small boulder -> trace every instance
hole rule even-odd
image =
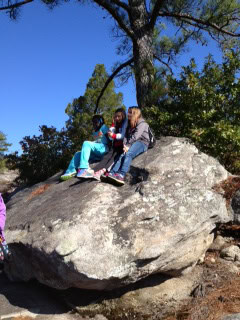
[[[240,261],[240,248],[238,246],[232,245],[228,247],[223,249],[220,254],[221,257],[226,260],[231,261]]]
[[[209,251],[220,251],[226,246],[226,242],[224,238],[222,236],[218,235],[211,245],[210,244]]]

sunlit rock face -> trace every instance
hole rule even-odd
[[[0,193],[4,193],[13,189],[14,189],[12,185],[13,185],[14,181],[18,176],[18,171],[16,170],[7,170],[7,169],[2,172],[0,172]]]
[[[225,199],[213,189],[213,186],[228,177],[228,172],[214,159],[201,152],[185,139],[166,137],[158,141],[155,147],[134,160],[125,185],[121,187],[89,180],[82,182],[74,178],[65,182],[59,183],[59,174],[29,189],[25,189],[13,196],[7,206],[7,222],[6,235],[13,252],[13,261],[5,267],[9,278],[27,280],[34,278],[46,285],[61,289],[72,287],[103,290],[109,290],[135,282],[151,274],[160,273],[174,276],[186,273],[192,269],[211,244],[213,239],[212,231],[217,223],[231,221],[232,217],[226,207]]]

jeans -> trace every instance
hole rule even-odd
[[[147,146],[143,143],[139,141],[136,141],[129,149],[127,153],[125,153],[121,154],[114,164],[110,172],[110,173],[114,174],[117,173],[123,175],[121,176],[125,176],[129,169],[131,164],[132,160],[140,154],[147,151]]]
[[[119,157],[123,152],[123,146],[119,146],[121,147],[114,148],[114,147],[105,155],[104,156],[100,162],[94,167],[94,171],[96,172],[104,168],[110,171],[111,168],[114,163]]]
[[[76,152],[71,161],[66,171],[66,173],[70,173],[74,172],[79,168],[84,169],[88,169],[89,167],[89,161],[100,161],[103,157],[108,151],[108,146],[102,143],[98,143],[89,141],[85,141],[82,146],[82,150],[78,152]]]

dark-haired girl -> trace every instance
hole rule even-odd
[[[111,167],[115,160],[119,155],[123,153],[123,141],[126,130],[127,124],[126,113],[124,109],[123,108],[119,108],[114,112],[113,122],[108,132],[108,136],[112,141],[112,146],[111,151],[104,156],[102,160],[98,163],[94,169],[94,178],[99,181],[100,181],[100,177],[104,174],[106,175],[108,171]]]

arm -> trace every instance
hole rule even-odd
[[[118,140],[123,140],[125,135],[126,130],[128,122],[128,121],[126,118],[124,122],[122,125],[121,130],[122,128],[121,133],[114,134],[116,133],[113,130],[113,135],[112,133],[111,138],[115,140],[115,139]],[[115,128],[114,129],[115,131]]]
[[[129,137],[128,142],[126,138],[124,138],[124,145],[128,146],[128,147],[132,145],[135,142],[139,140],[141,140],[141,138],[145,132],[148,132],[148,124],[143,120],[139,122],[135,129],[133,134]]]
[[[119,140],[123,140],[125,135],[127,126],[128,125],[128,121],[129,120],[125,119],[124,124],[123,122],[121,133],[117,133],[116,135],[116,139]]]
[[[1,196],[1,193],[0,196],[0,234],[1,236],[4,229],[6,216],[6,207]]]
[[[107,134],[109,130],[108,125],[107,127],[104,123],[104,126],[103,124],[99,131],[102,132],[103,135]]]
[[[93,133],[93,137],[95,141],[102,137],[103,135],[107,134],[108,130],[109,130],[107,126],[104,124],[103,124],[99,130],[94,132]]]

